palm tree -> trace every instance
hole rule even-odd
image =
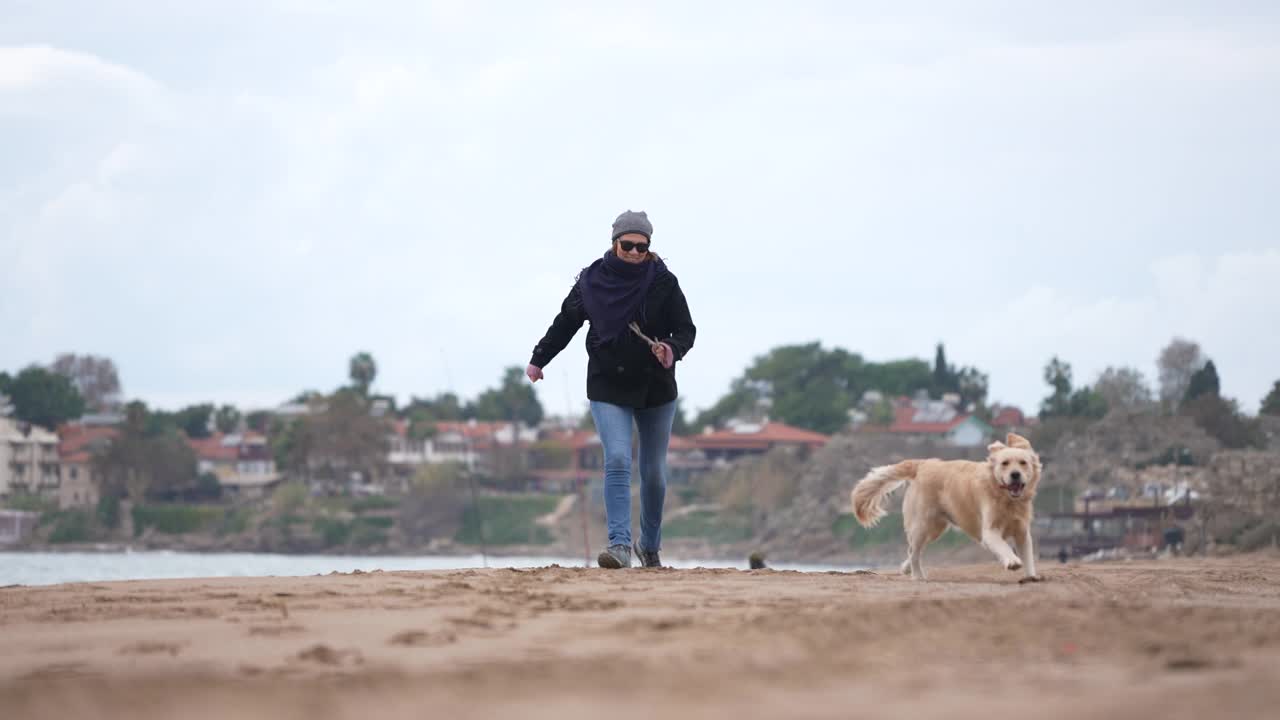
[[[359,390],[362,395],[367,395],[377,373],[376,363],[369,352],[359,352],[351,358],[349,365],[349,375],[354,386]]]

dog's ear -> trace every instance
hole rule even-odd
[[[1007,449],[1007,446],[1003,443],[998,441],[991,443],[988,447],[989,455],[994,455],[1002,450]]]
[[[1014,433],[1008,433],[1006,440],[1008,446],[1013,448],[1031,450],[1033,445],[1025,438]]]

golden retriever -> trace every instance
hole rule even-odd
[[[908,557],[901,570],[917,580],[926,580],[921,561],[924,548],[943,534],[949,525],[954,526],[994,553],[1007,570],[1026,569],[1025,581],[1038,581],[1031,529],[1034,497],[1041,473],[1041,461],[1029,442],[1018,434],[1009,433],[1005,443],[995,442],[988,446],[987,462],[927,460],[908,460],[892,465],[876,467],[856,484],[851,494],[854,515],[861,525],[871,528],[886,514],[882,500],[903,484],[910,483],[903,502],[904,525],[908,546]],[[1010,541],[1019,548],[1016,555]]]

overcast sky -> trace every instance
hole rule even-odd
[[[467,398],[496,383],[505,365],[524,365],[578,271],[605,250],[613,217],[626,208],[649,211],[655,245],[681,280],[699,330],[696,347],[678,369],[689,409],[710,406],[756,356],[779,344],[817,340],[880,360],[931,356],[940,339],[953,362],[989,372],[992,399],[1034,408],[1046,393],[1042,366],[1057,353],[1087,382],[1107,365],[1134,365],[1154,381],[1156,354],[1175,334],[1199,341],[1218,366],[1224,390],[1252,412],[1280,372],[1280,12],[1272,2],[603,3],[363,2],[303,0],[104,2],[0,0],[0,369],[13,370],[67,350],[113,357],[129,395],[166,408],[207,400],[253,407],[275,405],[305,388],[328,390],[345,381],[349,356],[367,349],[380,364],[376,388],[406,399],[451,390]],[[580,333],[537,387],[549,413],[583,410],[586,361]]]

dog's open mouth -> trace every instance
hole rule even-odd
[[[1005,486],[1011,497],[1016,498],[1021,496],[1026,486],[1024,482],[1020,480],[1012,480]]]

